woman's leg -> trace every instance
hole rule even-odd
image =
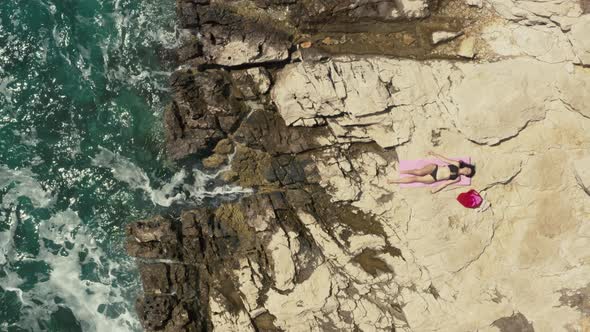
[[[400,171],[400,174],[409,174],[419,176],[423,176],[429,174],[435,169],[436,165],[434,164],[429,164],[419,169],[414,169],[410,170]]]
[[[414,182],[421,183],[430,184],[435,182],[435,180],[429,175],[425,175],[423,176],[411,176],[402,178],[395,180],[387,181],[390,183],[404,184],[407,183],[416,183]]]

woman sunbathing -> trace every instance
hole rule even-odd
[[[400,171],[400,174],[410,174],[414,176],[410,176],[388,181],[388,183],[411,183],[415,182],[429,184],[441,181],[447,181],[436,189],[432,190],[433,194],[452,184],[459,182],[461,175],[472,178],[475,174],[475,166],[461,161],[455,161],[430,151],[429,154],[449,164],[447,165],[441,166],[434,164],[429,164],[419,169]]]

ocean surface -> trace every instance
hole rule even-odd
[[[0,5],[0,331],[136,331],[140,328],[134,309],[134,301],[141,288],[135,263],[124,252],[124,231],[127,223],[159,213],[169,213],[174,206],[197,204],[218,196],[229,198],[241,192],[240,188],[211,186],[215,175],[202,173],[196,168],[177,168],[167,161],[163,151],[162,112],[168,100],[168,76],[175,66],[170,55],[177,42],[173,0],[1,0]]]

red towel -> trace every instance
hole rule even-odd
[[[472,189],[467,192],[459,194],[457,197],[457,199],[461,204],[467,208],[473,208],[471,209],[477,208],[482,204],[483,200],[483,199],[478,192]]]

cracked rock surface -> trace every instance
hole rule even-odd
[[[128,228],[127,252],[138,259],[144,291],[136,306],[146,331],[568,331],[590,331],[590,4],[586,1],[530,0],[445,0],[347,1],[313,0],[177,0],[179,23],[185,43],[177,52],[182,65],[171,77],[173,100],[164,117],[170,159],[183,160],[197,154],[208,168],[222,167],[219,180],[255,189],[239,201],[175,212],[135,223]],[[433,196],[427,189],[403,189],[386,182],[397,177],[399,160],[424,158],[430,149],[452,157],[469,156],[478,168],[471,187],[482,193],[486,203],[478,210],[464,209],[454,198],[467,188],[452,187]]]

